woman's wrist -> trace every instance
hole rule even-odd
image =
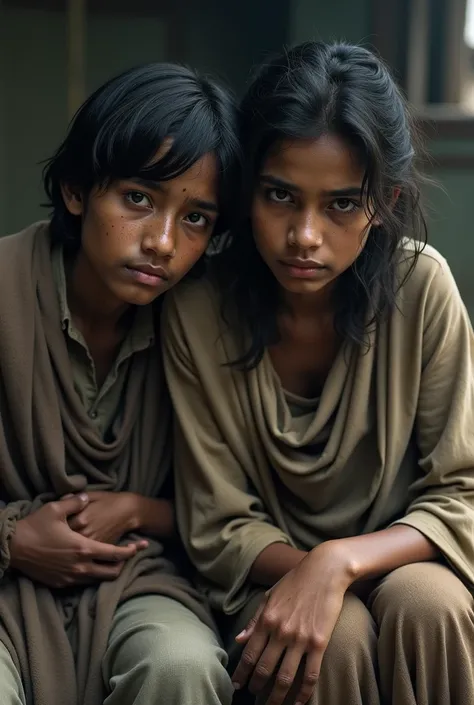
[[[323,557],[325,566],[330,565],[333,571],[331,578],[336,584],[346,590],[355,582],[360,578],[360,568],[357,559],[352,550],[351,546],[346,543],[344,539],[327,540],[320,544],[310,551],[308,555],[308,560],[316,562],[320,562]]]

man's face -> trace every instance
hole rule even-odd
[[[104,190],[94,188],[86,200],[66,187],[62,191],[68,210],[82,219],[81,249],[77,258],[81,261],[81,271],[86,272],[92,286],[117,304],[146,305],[176,284],[193,266],[206,250],[217,219],[218,168],[214,154],[206,154],[187,171],[177,178],[159,183],[134,179],[115,181]]]

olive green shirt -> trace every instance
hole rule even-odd
[[[132,355],[153,345],[155,341],[153,311],[151,306],[142,306],[137,308],[130,330],[123,342],[115,361],[103,384],[100,388],[97,383],[94,363],[83,335],[75,326],[67,303],[67,287],[62,248],[54,247],[52,254],[52,267],[59,300],[61,323],[67,346],[75,389],[90,418],[94,420],[99,434],[103,438],[111,434],[113,425],[119,421],[123,410],[126,385]]]

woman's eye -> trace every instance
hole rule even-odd
[[[136,191],[130,191],[124,196],[128,201],[134,205],[143,206],[147,206],[147,207],[151,206],[150,199],[144,193]]]
[[[201,214],[199,213],[190,213],[186,218],[191,224],[201,226],[205,226],[209,224],[209,220]]]
[[[290,202],[292,199],[290,192],[285,189],[277,188],[273,188],[268,191],[268,195],[269,199],[275,202],[281,203]]]
[[[358,209],[361,206],[353,200],[346,198],[341,198],[336,200],[331,204],[331,208],[336,211],[342,213],[350,213]]]

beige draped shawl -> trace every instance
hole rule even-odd
[[[85,489],[134,492],[153,497],[160,491],[170,466],[170,407],[163,371],[159,344],[133,356],[125,394],[123,421],[113,430],[115,439],[108,444],[101,439],[74,389],[72,373],[60,320],[59,304],[51,267],[49,230],[47,224],[38,224],[16,235],[0,239],[0,499],[7,505],[0,513],[0,547],[3,570],[9,557],[7,537],[16,518],[24,517],[48,500]],[[178,599],[210,624],[210,618],[202,600],[186,581],[177,576],[160,543],[152,540],[148,549],[129,561],[117,580],[74,592],[49,589],[11,571],[4,573],[0,583],[0,639],[8,648],[21,673],[28,705],[101,705],[105,697],[101,673],[101,662],[107,643],[112,617],[119,603],[137,594],[158,593]],[[75,639],[67,638],[71,629]],[[156,326],[160,318],[156,308]]]
[[[221,322],[218,296],[209,281],[187,282],[167,299],[164,323],[165,368],[177,418],[175,454],[176,498],[180,528],[191,559],[202,576],[203,586],[214,605],[228,613],[239,611],[251,595],[248,573],[258,554],[272,542],[285,542],[307,551],[324,540],[373,532],[398,521],[416,528],[437,545],[451,565],[471,587],[474,583],[474,414],[473,335],[469,319],[446,261],[428,246],[398,297],[398,306],[373,336],[369,353],[351,347],[339,354],[328,376],[317,409],[296,417],[291,416],[288,401],[267,354],[255,370],[246,374],[224,364],[241,353],[230,330]]]

